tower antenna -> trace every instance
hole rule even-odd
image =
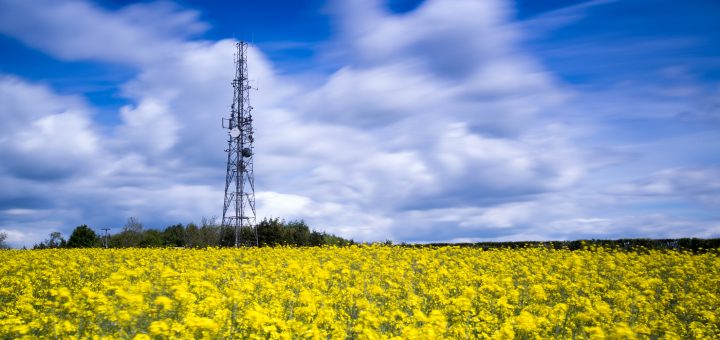
[[[236,43],[237,50],[235,54],[235,77],[232,83],[234,94],[229,119],[223,118],[222,127],[228,129],[227,168],[225,186],[225,193],[222,222],[222,226],[234,230],[235,246],[254,244],[257,246],[259,242],[256,224],[254,177],[253,171],[254,141],[251,112],[253,108],[249,104],[249,93],[251,88],[249,84],[247,66],[247,54],[248,44],[242,40]],[[254,240],[241,240],[241,232],[249,227],[254,233]]]

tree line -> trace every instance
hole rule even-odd
[[[192,223],[186,225],[180,224],[171,225],[162,230],[144,228],[143,224],[135,217],[130,217],[119,233],[105,235],[97,232],[86,225],[77,226],[66,241],[59,232],[52,232],[47,239],[34,245],[32,249],[65,248],[87,248],[96,247],[119,248],[142,247],[182,247],[193,248],[216,247],[231,247],[235,245],[235,233],[234,228],[219,225],[215,218],[209,219],[203,218],[199,225]],[[355,242],[335,235],[313,230],[303,221],[287,221],[276,218],[266,219],[257,224],[257,231],[250,227],[242,228],[239,232],[239,240],[242,245],[277,246],[283,245],[294,246],[350,245]]]
[[[482,248],[486,250],[497,248],[509,248],[513,249],[522,248],[535,248],[539,247],[558,250],[562,249],[575,250],[591,249],[594,247],[602,247],[606,249],[613,249],[626,251],[649,250],[679,250],[697,252],[703,252],[714,249],[720,249],[720,238],[708,238],[710,239],[696,238],[660,239],[637,238],[633,239],[616,239],[610,240],[600,239],[561,241],[519,241],[497,242],[457,243],[402,244],[400,246],[415,247],[436,247],[452,245],[454,246]]]
[[[86,225],[77,226],[67,241],[59,232],[50,233],[49,238],[35,245],[32,249],[94,247],[104,247],[106,241],[108,247],[116,248],[129,247],[207,247],[214,246],[225,247],[234,246],[235,239],[233,229],[220,227],[213,219],[202,219],[199,226],[192,223],[185,225],[179,224],[168,226],[164,230],[144,229],[142,224],[135,218],[130,218],[120,232],[104,238]],[[447,246],[476,247],[485,249],[541,247],[551,249],[580,250],[600,246],[606,249],[614,249],[626,251],[647,250],[651,249],[662,250],[680,250],[696,252],[703,252],[714,249],[720,249],[720,238],[703,239],[699,238],[657,239],[636,238],[635,239],[551,241],[495,242],[460,243],[398,244],[405,247],[436,247]],[[258,224],[257,241],[260,246],[294,245],[300,246],[336,245],[341,246],[355,244],[354,240],[347,240],[334,235],[312,230],[302,221],[287,221],[276,219],[265,219]],[[251,228],[246,228],[240,232],[240,238],[246,245],[254,245],[256,234]],[[6,242],[7,234],[0,232],[0,249],[10,248]],[[385,245],[392,245],[392,241],[386,241]]]

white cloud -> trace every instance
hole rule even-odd
[[[611,4],[618,0],[590,0],[576,4],[546,12],[534,17],[532,17],[522,22],[526,32],[530,34],[541,36],[549,33],[549,31],[565,27],[573,23],[581,20],[587,16],[587,12],[599,6]]]
[[[161,2],[131,5],[113,13],[89,2],[77,0],[61,1],[44,0],[31,1],[0,1],[0,32],[17,38],[32,47],[40,49],[67,60],[99,60],[134,65],[160,62],[166,58],[180,52],[184,45],[183,38],[206,29],[206,25],[198,20],[198,13],[182,9],[169,2]]]
[[[613,193],[581,192],[589,173],[606,164],[577,141],[587,126],[572,126],[560,119],[578,107],[565,105],[573,95],[536,60],[520,48],[521,27],[511,23],[511,10],[504,1],[426,0],[417,10],[401,15],[389,14],[378,1],[336,1],[335,12],[342,27],[334,44],[341,67],[319,85],[279,74],[261,51],[252,46],[249,51],[250,78],[260,91],[250,93],[256,122],[256,179],[259,216],[305,219],[311,226],[360,240],[406,240],[410,241],[598,237],[605,235],[672,235],[680,228],[693,235],[715,235],[718,225],[708,222],[689,229],[694,220],[657,214],[645,218],[617,211],[617,200]],[[66,231],[80,223],[117,226],[128,216],[138,216],[152,227],[221,215],[226,133],[220,126],[220,117],[227,115],[232,96],[233,40],[193,41],[189,37],[205,28],[197,13],[166,3],[137,4],[114,11],[80,1],[47,2],[45,7],[16,2],[0,5],[24,20],[0,18],[0,31],[59,58],[131,64],[137,68],[137,76],[120,86],[122,96],[132,102],[119,110],[120,124],[108,127],[92,120],[92,109],[79,98],[55,94],[47,87],[7,76],[0,78],[0,132],[0,153],[18,164],[2,164],[8,174],[0,179],[13,192],[0,195],[0,225],[12,226],[14,243],[36,242],[61,224]],[[664,175],[626,187],[625,192],[653,191],[674,195],[698,186],[709,177],[690,174],[681,182]],[[67,172],[50,197],[44,196],[41,182],[24,180],[20,172],[28,168]],[[56,215],[23,214],[50,208]],[[641,229],[623,234],[633,224]],[[42,197],[36,206],[27,201]]]
[[[681,198],[707,205],[711,207],[720,207],[720,168],[714,167],[706,167],[704,168],[675,168],[662,170],[640,179],[627,183],[619,184],[610,189],[611,193],[622,195]]]
[[[0,118],[3,124],[0,124],[1,140],[7,140],[6,134],[8,133],[26,128],[28,124],[35,120],[51,115],[64,113],[70,109],[77,111],[87,111],[86,105],[80,97],[70,96],[57,96],[51,89],[46,86],[30,83],[14,76],[4,75],[0,74],[0,102],[3,104],[0,107]]]
[[[117,137],[121,143],[129,143],[138,148],[148,150],[150,154],[166,151],[170,148],[177,142],[179,125],[175,116],[169,110],[167,105],[151,98],[149,99],[142,99],[136,107],[126,106],[120,109],[120,114],[124,124],[117,130]]]
[[[3,123],[2,132],[0,139],[0,154],[5,161],[1,163],[0,168],[16,176],[41,181],[64,178],[92,168],[95,157],[99,156],[98,142],[99,138],[93,128],[91,118],[86,105],[79,99],[75,97],[60,96],[53,93],[45,86],[28,83],[14,77],[0,76],[0,96],[3,101],[0,111]],[[84,163],[87,167],[77,167]]]
[[[392,237],[391,228],[410,223],[398,209],[480,204],[503,191],[511,192],[503,201],[514,195],[561,189],[575,182],[584,170],[574,159],[578,155],[564,140],[538,141],[529,124],[543,107],[548,109],[562,95],[546,74],[526,56],[513,52],[514,31],[503,25],[507,11],[499,2],[480,4],[468,1],[450,5],[430,0],[414,13],[399,18],[367,7],[368,17],[342,17],[349,26],[344,39],[354,42],[346,48],[364,50],[358,65],[341,69],[317,89],[276,76],[267,60],[254,48],[250,50],[250,76],[264,89],[252,95],[257,119],[257,178],[262,191],[257,196],[263,213],[287,214],[289,218],[304,218],[320,227],[352,237],[380,239]],[[116,196],[113,205],[129,215],[150,214],[170,218],[168,211],[183,211],[186,196],[175,188],[183,188],[210,200],[214,191],[219,208],[220,192],[208,189],[221,183],[224,139],[218,118],[226,112],[231,97],[232,41],[206,42],[185,42],[168,55],[152,49],[144,52],[138,76],[123,86],[123,94],[135,103],[121,109],[122,122],[102,144],[115,157],[98,168],[103,177],[85,178],[83,188],[71,194],[79,201],[84,197]],[[122,25],[129,24],[128,32],[157,31],[157,27],[128,19],[127,11],[112,13],[86,4],[74,3],[68,6],[89,16],[88,21],[111,15],[119,26],[106,29],[123,31]],[[465,73],[446,78],[452,53],[463,59]],[[462,32],[465,37],[484,36],[488,39],[469,38],[470,46],[446,44],[445,39]],[[72,58],[115,60],[89,51],[73,51]],[[95,36],[72,38],[96,47]],[[160,42],[158,49],[167,50],[166,41],[177,45],[179,36]],[[452,48],[451,54],[418,50]],[[54,43],[63,46],[68,37],[60,34]],[[210,206],[185,210],[205,214]],[[92,186],[115,185],[114,189],[96,190]],[[68,57],[49,46],[42,47],[61,57]],[[386,43],[393,35],[401,39],[396,45]],[[463,7],[463,18],[458,18],[455,6]],[[499,130],[512,131],[512,136],[497,135]],[[115,31],[99,32],[111,40]],[[532,107],[518,103],[532,100],[538,104]],[[213,175],[201,179],[190,172]],[[540,148],[553,151],[545,154],[536,152]],[[365,33],[359,27],[373,27]],[[68,19],[60,14],[58,22]],[[31,42],[32,37],[19,36]],[[139,41],[142,46],[152,43]]]
[[[384,64],[396,62],[405,62],[409,59],[421,62],[436,74],[460,77],[469,75],[489,60],[508,53],[516,33],[508,24],[510,9],[504,1],[426,1],[412,12],[400,16],[392,15],[386,10],[382,1],[375,0],[371,1],[352,0],[350,1],[335,1],[335,11],[339,14],[340,26],[344,34],[342,42],[349,45],[350,50],[346,52],[364,64]]]

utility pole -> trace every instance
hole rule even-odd
[[[100,230],[104,230],[105,233],[104,234],[103,244],[106,249],[109,247],[109,237],[108,230],[109,232],[110,228],[103,228]]]
[[[230,119],[223,118],[222,127],[228,129],[227,165],[225,187],[225,194],[223,210],[222,226],[232,228],[235,236],[235,247],[245,244],[253,244],[258,245],[258,237],[256,225],[255,193],[254,186],[253,160],[254,152],[253,120],[251,112],[253,108],[249,104],[249,92],[251,88],[249,84],[247,66],[247,53],[248,45],[245,41],[236,42],[235,65],[235,77],[232,83],[234,94],[230,112]],[[241,231],[249,227],[254,231],[255,240],[240,240]]]

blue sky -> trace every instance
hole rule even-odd
[[[250,95],[256,118],[256,175],[259,216],[306,220],[312,227],[362,241],[442,242],[640,237],[720,237],[720,9],[717,1],[617,1],[329,0],[242,2],[24,1],[0,0],[0,228],[13,246],[30,246],[57,230],[67,235],[78,224],[118,231],[131,215],[154,229],[222,214],[225,133],[218,124],[231,104],[232,55],[235,38],[250,41],[249,72],[257,91]]]

